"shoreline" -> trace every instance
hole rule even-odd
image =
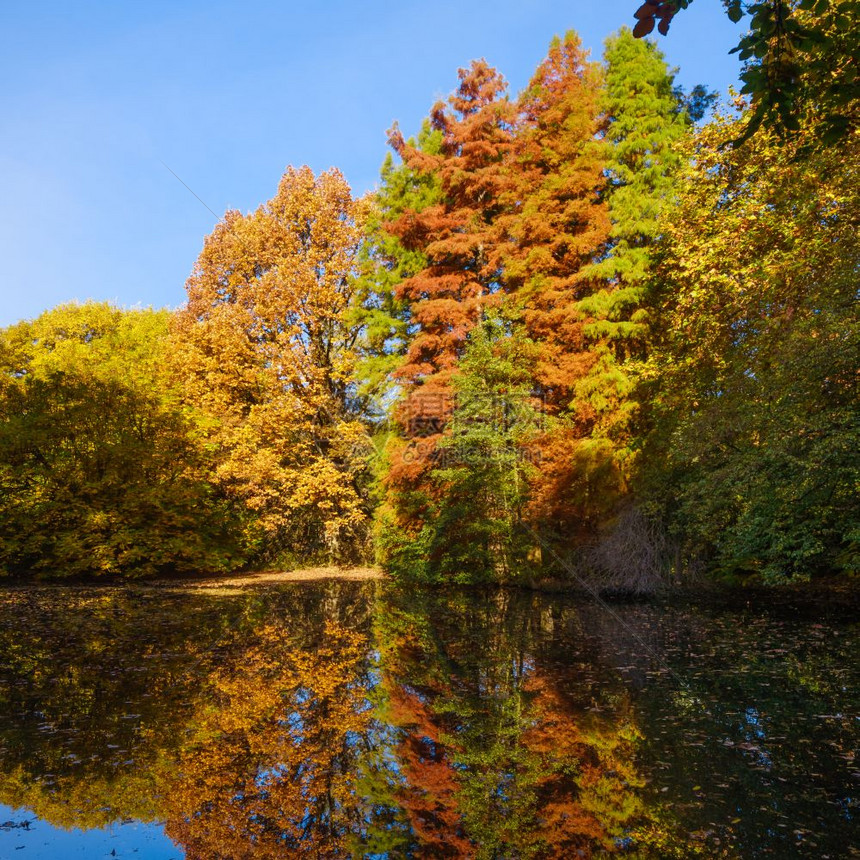
[[[302,567],[294,570],[266,570],[221,574],[163,576],[147,579],[117,579],[48,577],[40,578],[0,577],[0,590],[52,589],[139,589],[157,591],[197,591],[213,593],[219,590],[232,590],[291,583],[314,583],[328,581],[381,581],[389,578],[379,567],[359,566],[341,568],[333,566]]]
[[[373,567],[356,567],[340,568],[332,566],[301,568],[288,571],[269,571],[265,570],[234,574],[221,574],[196,578],[179,577],[167,579],[164,578],[125,583],[154,588],[179,588],[185,590],[207,590],[219,588],[241,588],[297,582],[317,582],[330,580],[343,581],[370,581],[387,579],[386,575],[381,569]]]
[[[371,566],[338,567],[334,566],[313,566],[287,570],[261,570],[234,573],[163,576],[151,579],[100,579],[62,578],[27,579],[0,577],[0,591],[57,589],[86,590],[133,590],[160,592],[218,594],[289,584],[316,584],[324,582],[380,582],[407,589],[438,591],[452,588],[457,591],[510,590],[561,598],[576,598],[610,604],[641,604],[666,605],[705,602],[715,606],[735,607],[740,604],[782,606],[794,605],[801,611],[827,610],[840,603],[843,610],[860,612],[860,579],[836,577],[813,581],[768,585],[761,583],[729,584],[706,580],[696,583],[656,589],[651,592],[637,593],[586,589],[576,583],[552,578],[515,583],[432,584],[398,583],[380,568]]]

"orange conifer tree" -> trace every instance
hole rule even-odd
[[[514,141],[516,109],[506,95],[506,81],[482,59],[459,71],[460,85],[447,104],[437,103],[431,111],[431,127],[442,135],[439,154],[428,153],[406,143],[396,125],[390,133],[390,143],[409,167],[419,172],[436,174],[441,188],[441,201],[419,211],[407,210],[389,228],[408,250],[421,250],[427,257],[427,266],[398,285],[398,297],[409,301],[416,331],[398,375],[408,391],[400,414],[406,438],[412,442],[407,455],[395,457],[390,479],[393,483],[414,481],[425,469],[439,433],[450,411],[450,378],[463,351],[468,333],[478,321],[483,304],[500,286],[497,218],[504,208],[503,195],[507,185],[507,160]],[[419,448],[415,439],[424,439]]]
[[[575,388],[596,360],[582,333],[587,321],[575,304],[594,288],[582,270],[596,257],[609,236],[610,223],[601,194],[604,184],[604,160],[595,139],[601,128],[599,105],[602,77],[598,64],[589,61],[577,35],[569,31],[563,39],[556,38],[519,101],[520,127],[510,159],[509,209],[502,219],[507,241],[501,247],[507,292],[520,309],[527,334],[539,347],[534,370],[535,391],[549,417],[545,433],[538,443],[540,466],[532,482],[533,512],[538,519],[569,531],[573,521],[582,526],[588,517],[587,506],[578,498],[574,451],[577,439],[587,432],[587,421],[572,408]]]

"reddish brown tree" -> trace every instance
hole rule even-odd
[[[404,732],[395,751],[404,781],[397,794],[397,801],[405,813],[416,845],[414,856],[440,858],[468,858],[476,856],[476,847],[465,833],[459,799],[461,787],[450,751],[442,740],[444,728],[429,704],[415,691],[395,682],[391,684],[391,719]]]
[[[390,131],[390,144],[413,171],[436,174],[441,187],[441,201],[418,212],[409,210],[389,227],[407,249],[423,251],[427,260],[426,267],[397,286],[398,297],[411,303],[412,323],[417,328],[398,376],[408,390],[400,415],[406,440],[422,439],[421,447],[413,443],[404,456],[396,457],[390,478],[393,483],[414,481],[424,470],[451,407],[449,383],[469,332],[480,317],[482,305],[500,286],[498,217],[503,210],[509,181],[508,158],[513,145],[517,115],[516,106],[507,98],[505,80],[482,59],[459,71],[460,85],[447,104],[437,103],[431,111],[431,126],[443,137],[438,155],[425,152],[407,144],[396,126]]]
[[[589,62],[578,37],[570,31],[563,39],[556,38],[519,101],[521,126],[510,155],[509,187],[503,199],[509,209],[500,220],[507,234],[505,244],[500,246],[506,288],[521,304],[527,332],[541,346],[535,380],[550,411],[555,414],[570,406],[573,388],[591,361],[583,340],[583,319],[573,305],[592,287],[579,273],[593,259],[608,238],[610,222],[600,194],[604,184],[604,161],[594,139],[600,128],[598,101],[602,76],[597,64]]]
[[[589,320],[576,308],[577,302],[596,288],[584,271],[600,252],[609,236],[610,222],[601,194],[604,186],[604,159],[596,140],[602,125],[599,104],[602,82],[600,66],[589,61],[577,35],[570,31],[563,39],[556,38],[519,101],[520,127],[511,153],[510,188],[507,192],[508,211],[499,219],[506,232],[506,242],[501,246],[506,289],[520,308],[527,333],[539,347],[534,372],[535,390],[548,417],[545,435],[537,442],[539,467],[532,482],[532,508],[535,519],[561,527],[569,535],[587,526],[587,499],[581,497],[581,465],[574,456],[577,440],[588,434],[590,420],[574,406],[576,386],[590,370],[597,356],[583,334]]]
[[[538,346],[524,352],[533,363],[533,387],[550,418],[545,437],[538,442],[541,466],[534,482],[534,521],[561,524],[567,534],[581,513],[571,488],[576,486],[575,441],[589,431],[587,416],[580,416],[573,404],[577,384],[586,376],[595,360],[582,332],[589,321],[576,306],[594,287],[582,273],[604,247],[611,227],[601,195],[605,181],[602,151],[596,141],[601,125],[599,102],[602,80],[599,67],[589,61],[575,33],[553,41],[546,57],[516,104],[507,99],[504,80],[481,60],[460,73],[460,86],[447,105],[437,104],[431,114],[433,127],[442,137],[439,153],[426,153],[406,144],[395,126],[390,141],[410,169],[435,175],[441,189],[440,201],[417,212],[407,210],[389,228],[409,250],[421,250],[428,265],[398,286],[399,297],[410,302],[414,334],[399,375],[406,390],[400,413],[402,437],[392,456],[388,475],[389,499],[401,526],[418,526],[425,518],[427,500],[442,501],[444,482],[427,477],[439,458],[439,437],[446,429],[454,403],[452,377],[460,365],[467,337],[488,305],[505,302],[507,325],[522,330]]]

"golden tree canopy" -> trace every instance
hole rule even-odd
[[[230,210],[208,238],[187,284],[188,302],[175,321],[176,356],[186,383],[187,401],[213,419],[211,433],[223,455],[216,478],[243,499],[269,537],[280,534],[282,546],[305,554],[324,549],[337,556],[355,541],[365,520],[365,507],[358,481],[365,431],[351,406],[349,382],[356,358],[357,325],[348,320],[358,250],[362,241],[365,204],[353,198],[343,174],[334,169],[317,176],[307,167],[287,169],[273,198],[249,215]]]

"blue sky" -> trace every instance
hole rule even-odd
[[[100,2],[8,2],[0,4],[0,273],[0,327],[70,299],[108,299],[124,305],[178,306],[184,300],[184,282],[216,218],[162,165],[167,164],[219,216],[228,208],[252,209],[272,195],[285,166],[306,164],[318,171],[337,165],[358,194],[374,186],[386,148],[386,131],[396,118],[406,133],[416,130],[431,104],[456,86],[456,69],[481,56],[503,71],[515,93],[525,85],[553,35],[574,28],[596,56],[606,36],[632,19],[638,0],[469,0],[422,2],[257,2],[104,0]],[[737,78],[737,62],[726,53],[738,40],[740,26],[729,23],[718,0],[701,0],[676,18],[669,35],[659,43],[685,86],[701,82],[723,91]]]

